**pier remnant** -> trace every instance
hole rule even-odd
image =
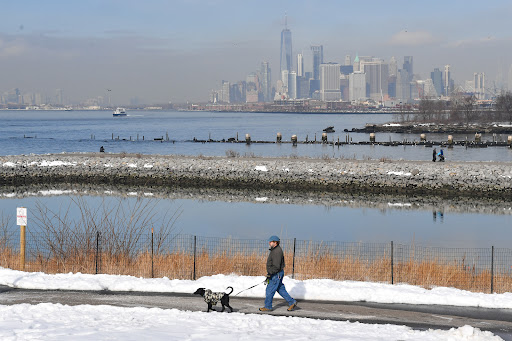
[[[426,141],[426,134],[422,133],[420,136],[420,140],[423,142]]]
[[[292,135],[291,140],[291,141],[294,147],[295,146],[297,145],[297,135]]]
[[[279,131],[277,134],[276,141],[277,143],[281,143],[282,141],[282,135]]]
[[[481,143],[481,133],[475,133],[475,142],[477,143]]]
[[[370,142],[375,143],[376,139],[375,137],[375,133],[370,133]]]
[[[322,142],[325,143],[327,142],[327,133],[323,132],[325,133],[322,133]]]
[[[250,134],[246,134],[245,136],[246,144],[250,144],[251,143],[251,139]]]

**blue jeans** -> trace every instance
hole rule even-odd
[[[272,275],[266,288],[265,308],[272,309],[272,305],[273,297],[277,291],[287,302],[289,306],[297,302],[288,294],[285,288],[284,284],[282,283],[284,275],[284,271],[281,271],[276,274]]]

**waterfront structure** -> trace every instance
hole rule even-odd
[[[383,101],[385,97],[388,97],[388,79],[389,75],[388,68],[388,64],[384,62],[384,60],[377,58],[371,58],[360,61],[360,70],[366,74],[366,82],[368,90],[367,97],[368,97],[376,101]]]
[[[281,34],[280,57],[280,71],[281,75],[284,70],[291,72],[292,70],[292,36],[291,32],[287,27],[287,19],[285,16],[285,27],[282,31]]]
[[[340,64],[336,63],[328,63],[320,65],[320,97],[322,101],[337,101],[341,100],[340,81]]]
[[[271,70],[269,66],[269,62],[263,62],[261,63],[260,74],[260,87],[262,95],[262,98],[263,102],[271,102],[272,100],[272,91],[271,74]]]
[[[349,75],[349,100],[354,103],[354,102],[358,102],[362,101],[366,99],[366,76],[363,72],[355,71]]]
[[[435,68],[433,72],[431,72],[431,77],[433,84],[437,94],[437,96],[441,96],[443,93],[443,75],[439,68]]]
[[[477,99],[481,100],[485,99],[485,73],[481,72],[483,73],[474,73],[474,93]]]

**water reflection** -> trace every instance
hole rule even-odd
[[[10,219],[10,224],[14,226],[14,213],[17,206],[26,206],[29,210],[29,229],[34,227],[30,222],[31,211],[38,202],[57,211],[61,207],[68,206],[73,197],[82,196],[90,206],[101,205],[103,200],[123,200],[130,203],[136,200],[157,200],[156,211],[161,216],[179,207],[183,212],[176,223],[176,228],[184,233],[205,236],[264,239],[273,234],[277,234],[284,238],[296,238],[300,240],[364,242],[379,243],[393,241],[408,244],[414,243],[429,246],[462,247],[507,247],[512,233],[509,228],[512,224],[512,211],[510,202],[468,200],[463,198],[443,200],[439,198],[361,195],[332,193],[304,193],[272,191],[254,191],[182,188],[91,186],[80,185],[66,186],[55,186],[47,185],[18,188],[1,188],[0,196],[0,212]]]
[[[435,224],[438,220],[439,218],[439,222],[442,223],[444,222],[444,212],[441,208],[441,210],[434,210],[433,213],[433,221]]]

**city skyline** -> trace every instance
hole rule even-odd
[[[474,73],[486,73],[486,84],[495,83],[498,87],[508,83],[512,58],[512,29],[507,26],[507,17],[512,10],[512,4],[505,1],[494,1],[484,4],[475,1],[431,2],[427,5],[406,1],[398,1],[388,4],[378,1],[367,1],[363,9],[356,3],[341,3],[333,1],[296,1],[241,3],[229,0],[207,1],[151,1],[144,5],[134,1],[94,1],[83,3],[71,3],[62,1],[6,3],[3,12],[10,14],[0,23],[0,93],[16,88],[53,97],[58,88],[69,102],[77,102],[96,97],[111,98],[112,104],[133,102],[154,103],[206,101],[211,90],[220,87],[222,80],[235,81],[244,79],[266,61],[272,70],[272,87],[276,84],[280,67],[280,34],[285,26],[285,17],[293,38],[292,61],[296,69],[296,54],[308,51],[312,45],[323,46],[324,61],[344,64],[345,55],[373,56],[388,61],[393,55],[401,66],[404,56],[414,56],[414,73],[426,79],[435,68],[444,70],[445,65],[450,65],[451,78],[461,83],[473,79]]]

